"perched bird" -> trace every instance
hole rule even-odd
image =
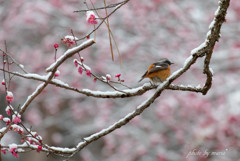
[[[170,75],[171,73],[170,65],[175,63],[170,62],[168,59],[164,58],[165,59],[160,59],[159,61],[154,63],[150,65],[148,69],[139,81],[139,82],[143,80],[144,78],[148,78],[152,80],[153,83],[157,83],[165,81]]]

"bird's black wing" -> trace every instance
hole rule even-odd
[[[151,68],[148,73],[149,74],[156,72],[160,70],[163,70],[168,69],[168,65],[166,64],[165,63],[160,65],[161,64],[156,63],[155,65],[154,63],[155,67]]]

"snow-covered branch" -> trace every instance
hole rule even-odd
[[[224,15],[220,17],[222,18],[215,18],[214,21],[215,21],[214,25],[210,29],[214,31],[209,35],[208,36],[205,41],[206,43],[193,50],[192,54],[186,61],[183,67],[178,70],[171,75],[166,81],[159,85],[154,93],[146,100],[141,103],[136,109],[136,110],[128,114],[124,117],[110,126],[90,136],[83,139],[83,141],[79,142],[76,148],[70,149],[51,147],[49,148],[60,153],[71,153],[73,155],[82,149],[89,144],[102,137],[121,127],[126,124],[131,120],[138,115],[139,115],[155,101],[161,94],[163,90],[168,88],[173,81],[179,77],[184,73],[196,62],[199,57],[204,57],[202,56],[208,55],[208,51],[212,51],[216,41],[218,40],[218,36],[216,36],[220,34],[220,29],[225,19],[226,12],[229,5],[229,0],[222,0],[219,4],[220,8],[217,11],[215,17],[219,17],[219,15]],[[198,92],[202,92],[204,95],[204,89],[199,87],[195,88],[199,90]],[[188,87],[192,90],[194,88]]]
[[[141,95],[150,90],[153,89],[157,88],[157,85],[152,84],[150,83],[146,83],[141,86],[135,88],[127,89],[116,91],[96,91],[88,89],[80,89],[73,87],[66,83],[58,79],[55,78],[50,81],[48,83],[56,86],[62,88],[82,94],[88,96],[99,98],[119,98],[132,97]],[[16,72],[9,72],[10,74],[27,79],[40,81],[45,82],[47,81],[47,77],[36,74],[29,73],[27,74],[23,74]],[[187,91],[198,92],[202,92],[203,88],[199,87],[201,86],[194,87],[187,85],[188,86],[182,85],[174,85],[172,84],[168,86],[167,89],[174,90]],[[2,69],[0,69],[0,70],[4,70]],[[7,72],[9,71],[4,71]]]
[[[27,134],[27,139],[25,139],[23,144],[17,145],[5,145],[0,148],[4,150],[7,149],[12,152],[12,154],[16,156],[16,152],[24,152],[29,149],[50,153],[63,155],[67,154],[71,157],[91,143],[125,125],[134,118],[142,113],[145,109],[150,107],[153,102],[158,98],[165,89],[185,91],[198,92],[206,94],[211,87],[212,83],[213,72],[210,67],[210,61],[212,57],[214,47],[220,36],[220,30],[225,19],[230,0],[220,0],[218,10],[215,12],[215,16],[209,27],[206,38],[203,43],[196,48],[192,50],[190,55],[180,69],[176,71],[165,81],[159,85],[155,85],[148,83],[135,88],[121,90],[112,86],[110,80],[109,75],[103,79],[99,79],[114,89],[116,91],[102,91],[86,89],[78,89],[54,77],[57,70],[64,62],[75,54],[87,48],[95,43],[95,39],[90,39],[79,45],[68,50],[46,69],[47,74],[42,76],[40,75],[26,72],[22,66],[16,63],[14,59],[12,59],[23,71],[25,73],[14,72],[4,69],[0,69],[5,73],[9,73],[9,75],[21,77],[25,79],[40,81],[42,82],[39,86],[35,87],[35,90],[28,96],[23,104],[19,106],[19,110],[17,113],[12,106],[6,111],[12,115],[10,117],[19,119],[17,120],[2,117],[1,119],[7,123],[6,127],[0,128],[0,140],[9,130],[13,129],[22,135],[23,131],[21,127],[16,124],[18,124],[22,126]],[[31,103],[36,99],[49,84],[80,94],[98,98],[121,98],[139,96],[150,90],[155,89],[155,91],[145,100],[132,111],[111,125],[89,136],[84,138],[76,144],[76,146],[72,148],[51,146],[43,142],[41,137],[33,132],[22,124],[20,118],[28,108]],[[190,85],[176,85],[172,84],[173,81],[180,77],[192,67],[200,57],[204,57],[203,73],[207,75],[206,81],[203,87],[199,86],[194,87]],[[94,28],[90,34],[96,31],[103,22],[112,14],[123,5],[127,3],[129,0],[121,2],[117,5],[109,5],[103,9],[115,7],[115,8],[98,26]],[[99,78],[93,74],[86,68],[89,68],[80,61],[81,72],[85,71],[89,71],[88,75],[96,78]],[[89,9],[90,10],[97,10],[101,8]],[[95,21],[95,17],[89,20]],[[55,46],[55,54],[57,50]],[[32,144],[31,142],[35,143],[36,145]],[[81,59],[80,54],[79,57]],[[77,67],[79,67],[78,63]]]
[[[206,45],[198,47],[187,60],[182,68],[173,73],[168,79],[157,87],[157,89],[153,95],[151,96],[145,101],[140,105],[138,106],[136,110],[131,113],[130,113],[120,120],[107,128],[86,138],[84,138],[84,141],[80,142],[77,146],[76,152],[82,149],[90,143],[110,133],[116,129],[121,127],[126,124],[136,116],[139,115],[147,108],[159,97],[163,90],[167,88],[171,83],[172,82],[179,77],[191,67],[191,65],[195,63],[198,57],[202,57],[207,51],[212,50],[214,46],[216,41],[218,41],[218,36],[220,33],[220,29],[222,25],[225,20],[225,16],[229,5],[229,0],[221,0],[219,4],[219,8],[216,13],[215,17],[219,17],[213,20],[215,21],[215,22],[212,28],[209,29],[216,31],[214,32],[210,32],[214,35],[208,35],[207,39],[204,41],[210,43],[206,43]],[[221,14],[221,18],[219,18],[220,16]]]
[[[90,39],[81,44],[77,46],[67,50],[61,57],[57,59],[57,61],[49,66],[46,70],[46,72],[54,71],[54,69],[56,70],[64,61],[71,57],[75,54],[79,52],[84,49],[85,49],[90,46],[94,44],[96,42],[92,39]]]
[[[24,113],[30,104],[43,90],[49,83],[52,79],[53,78],[56,71],[59,66],[66,60],[75,54],[84,49],[94,44],[95,43],[93,39],[90,39],[83,43],[78,46],[68,50],[59,58],[58,58],[56,62],[51,65],[47,70],[49,72],[46,77],[46,81],[45,82],[40,84],[31,95],[30,94],[24,103],[20,108],[20,113],[19,111],[20,116]],[[15,122],[11,122],[6,130],[3,131],[0,136],[0,139],[5,135],[10,128],[10,126]]]

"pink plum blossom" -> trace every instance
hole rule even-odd
[[[120,74],[116,74],[115,77],[118,78],[122,75]]]
[[[108,82],[109,81],[111,80],[111,75],[110,74],[106,74],[106,78]]]
[[[8,102],[12,102],[14,98],[13,95],[13,93],[9,91],[7,91],[7,94],[6,99]]]
[[[37,153],[38,151],[39,153],[42,149],[42,146],[38,145]]]
[[[6,150],[5,149],[1,149],[1,152],[4,154],[6,154]]]
[[[82,57],[80,59],[82,63],[84,60],[84,58]]]
[[[61,71],[57,70],[54,75],[56,77],[60,76],[60,72]]]
[[[82,74],[83,70],[81,66],[78,67],[78,71],[81,75]]]
[[[17,134],[23,134],[23,128],[15,124],[13,126],[12,124],[10,128],[14,131],[19,133]]]
[[[17,151],[16,153],[17,145],[15,144],[10,144],[9,147],[9,152],[11,152],[14,157],[18,158]]]
[[[10,106],[7,106],[5,110],[7,114],[7,115],[11,115],[11,110]]]
[[[60,46],[57,44],[58,43],[54,44],[54,48],[56,49]]]
[[[12,118],[13,122],[16,124],[21,122],[21,118],[20,120],[21,116],[19,115],[13,115]]]
[[[90,69],[86,69],[86,75],[90,77],[91,77],[91,70]]]
[[[5,79],[3,79],[1,83],[3,85],[5,85]]]
[[[5,117],[4,116],[3,121],[7,124],[5,125],[9,125],[11,122],[11,120],[9,118]]]
[[[75,66],[78,67],[78,63],[77,59],[74,59],[73,61]]]
[[[98,24],[97,20],[96,19],[98,18],[93,11],[87,11],[86,16],[87,16],[86,21],[90,24]]]
[[[76,42],[74,41],[80,40],[76,37],[75,37],[67,35],[68,36],[66,36],[62,39],[62,43],[67,45],[67,47],[70,47],[76,44]]]

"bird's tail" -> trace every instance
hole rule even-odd
[[[138,82],[141,82],[144,78],[143,76]]]
[[[141,82],[146,76],[148,72],[147,70],[144,74],[145,75],[142,75],[141,79],[137,82]]]

